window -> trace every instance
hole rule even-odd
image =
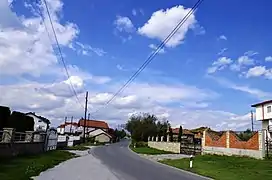
[[[271,106],[268,106],[267,109],[267,113],[270,113],[271,111]]]

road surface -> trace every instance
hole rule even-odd
[[[123,141],[118,143],[112,144],[108,146],[104,146],[98,147],[93,149],[91,153],[97,158],[101,160],[103,164],[107,166],[115,175],[119,180],[178,180],[201,180],[206,179],[199,176],[178,170],[143,158],[132,152],[128,148],[128,141]]]

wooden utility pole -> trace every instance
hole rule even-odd
[[[86,118],[87,114],[87,110],[88,96],[88,90],[86,93],[85,106],[84,122],[83,138],[83,142],[85,143],[85,136],[86,124],[86,120],[87,116]]]
[[[88,113],[88,120],[90,120],[90,113]],[[87,127],[87,132],[89,132],[89,127]]]
[[[253,117],[253,113],[251,109],[251,121],[252,129],[252,133],[254,130],[254,126]]]
[[[73,115],[71,118],[70,130],[70,134],[72,130],[73,119]]]

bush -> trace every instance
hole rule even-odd
[[[4,129],[2,128],[7,127],[9,117],[10,117],[11,112],[9,107],[1,106],[0,107],[0,129]]]
[[[143,141],[141,141],[137,142],[131,143],[137,147],[148,147],[148,143]]]

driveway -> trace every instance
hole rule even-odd
[[[128,141],[122,141],[122,142],[109,145],[110,146],[103,146],[92,149],[92,155],[101,160],[101,162],[111,170],[119,180],[169,180],[167,179],[176,180],[200,180],[207,179],[202,177],[189,173],[172,168],[143,158],[132,152],[128,148]]]

